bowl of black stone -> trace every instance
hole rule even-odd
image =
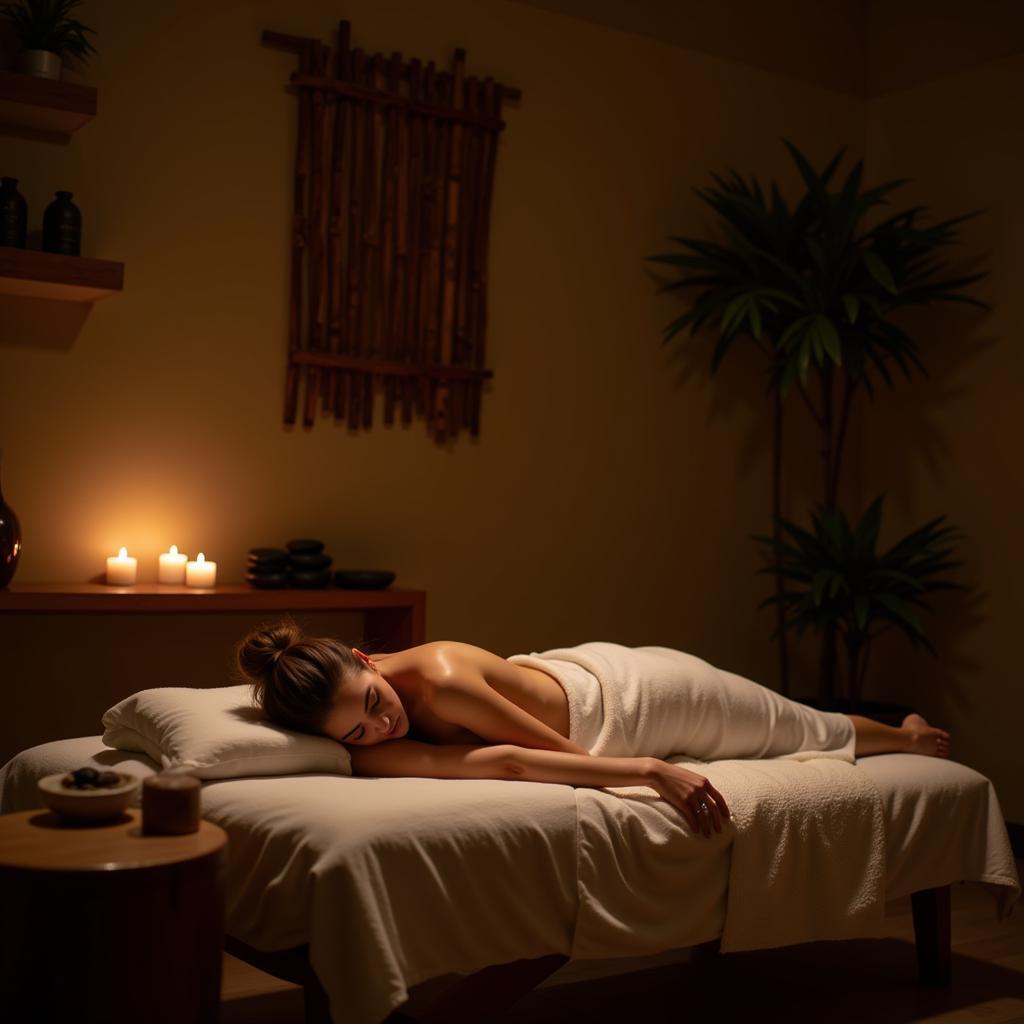
[[[69,771],[48,775],[38,780],[37,785],[43,803],[61,817],[72,821],[101,821],[119,817],[131,804],[141,784],[141,779],[134,775],[88,766]]]
[[[335,585],[340,588],[366,590],[384,589],[390,585],[396,577],[395,572],[378,570],[337,570],[334,575]]]

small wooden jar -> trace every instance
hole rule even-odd
[[[190,775],[166,772],[144,778],[142,790],[142,831],[148,835],[183,835],[198,832],[200,819],[200,796],[201,786],[199,780]]]

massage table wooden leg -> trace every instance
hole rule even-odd
[[[912,894],[912,907],[920,984],[931,987],[949,986],[951,978],[951,919],[950,906],[951,888],[947,886],[923,890]]]

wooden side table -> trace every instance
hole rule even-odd
[[[92,1024],[209,1024],[219,1020],[226,836],[221,828],[203,821],[198,832],[187,836],[142,836],[139,811],[131,810],[112,823],[72,827],[48,811],[32,811],[0,816],[0,1005],[5,1020],[28,1022],[88,1022]]]

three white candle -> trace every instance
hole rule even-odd
[[[200,552],[195,561],[188,561],[186,568],[186,586],[210,588],[215,586],[217,562],[206,561],[204,554]]]
[[[137,574],[137,558],[127,556],[126,547],[121,547],[117,557],[107,557],[106,581],[108,585],[123,586],[135,586]]]
[[[177,545],[171,545],[169,552],[159,554],[158,582],[162,584],[175,584],[180,585],[186,582],[186,573],[187,555],[178,553]]]

